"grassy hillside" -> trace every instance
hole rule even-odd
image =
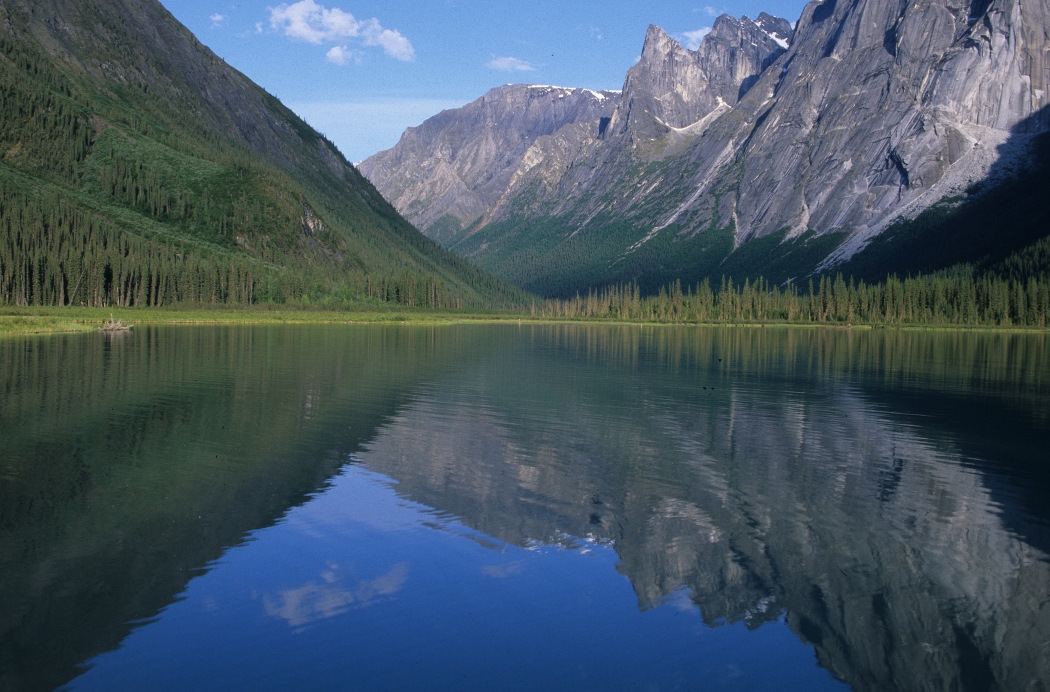
[[[523,294],[427,240],[405,221],[344,158],[334,146],[277,101],[206,49],[155,0],[8,0],[0,4],[0,264],[0,303],[32,305],[164,305],[177,302],[218,303],[370,301],[419,306],[507,306],[521,303]]]

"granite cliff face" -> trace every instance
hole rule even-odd
[[[507,85],[492,90],[476,101],[453,111],[444,111],[415,128],[408,128],[395,148],[376,155],[359,164],[359,168],[418,228],[430,230],[432,237],[447,241],[444,230],[456,237],[457,231],[478,221],[488,220],[490,212],[511,187],[517,173],[535,164],[536,155],[531,151],[538,139],[571,128],[573,140],[581,145],[596,141],[619,101],[619,93],[532,85]]]
[[[582,264],[572,269],[550,254],[533,260],[532,272],[571,274],[588,265],[606,267],[605,280],[645,279],[655,265],[665,266],[667,277],[690,278],[689,266],[717,265],[749,241],[774,235],[788,253],[805,241],[811,261],[808,270],[846,260],[898,218],[909,218],[945,198],[964,194],[976,181],[998,180],[1025,167],[1033,135],[1050,130],[1048,57],[1050,5],[1046,0],[923,0],[916,3],[897,0],[827,0],[807,4],[793,32],[787,22],[762,14],[757,21],[720,17],[697,51],[688,51],[655,26],[649,30],[640,62],[628,72],[621,100],[598,137],[562,136],[561,157],[545,158],[519,168],[496,206],[468,238],[448,244],[506,277],[541,220],[581,248]],[[419,198],[388,182],[407,173],[389,165],[390,151],[371,159],[362,169],[400,210],[427,232],[433,222],[409,206]],[[514,243],[500,242],[508,233],[516,235]],[[488,136],[474,129],[471,138]]]
[[[784,52],[792,29],[787,21],[763,13],[756,23],[746,18],[738,21],[726,15],[720,16],[695,53],[684,48],[654,24],[649,27],[639,62],[628,71],[623,92],[623,105],[615,114],[613,132],[632,133],[637,137],[659,138],[683,129],[696,133],[712,114],[721,114],[737,103],[768,65]]]
[[[657,228],[674,223],[689,231],[711,216],[717,191],[726,192],[724,213],[733,216],[738,243],[788,227],[790,236],[812,229],[820,233],[843,231],[850,237],[837,256],[851,254],[864,239],[884,229],[895,217],[926,207],[984,177],[1000,152],[995,149],[1006,142],[1013,127],[1039,111],[1046,103],[1048,84],[1046,47],[1050,4],[1002,0],[989,3],[932,2],[910,3],[872,1],[849,4],[828,0],[808,5],[800,18],[791,49],[756,84],[735,114],[689,152],[695,190],[657,224]],[[1046,130],[1048,123],[1045,113],[1029,129]]]

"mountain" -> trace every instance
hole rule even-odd
[[[545,157],[540,152],[556,133],[571,140],[578,149],[595,141],[620,101],[620,93],[530,85],[508,85],[493,89],[478,100],[459,109],[441,112],[420,126],[406,130],[396,148],[375,155],[360,164],[360,170],[419,228],[427,229],[430,236],[446,244],[461,238],[463,229],[489,221],[493,211],[521,175]],[[565,161],[580,155],[580,150],[562,153]]]
[[[1047,52],[1050,3],[995,0],[972,3],[825,0],[808,4],[793,31],[786,21],[762,14],[757,21],[721,16],[696,51],[688,51],[657,27],[649,28],[640,61],[628,73],[621,98],[607,125],[590,123],[587,139],[555,134],[576,147],[548,145],[539,137],[495,207],[478,223],[461,219],[470,235],[441,238],[450,248],[519,285],[550,295],[567,295],[609,283],[636,281],[649,291],[676,279],[691,283],[707,276],[763,274],[776,281],[846,266],[886,230],[914,237],[915,229],[901,226],[934,207],[942,212],[971,203],[1027,170],[1049,125]],[[1043,226],[1027,216],[998,236],[995,248],[985,242],[959,261],[981,261],[1038,240]],[[382,154],[361,168],[427,234],[433,231],[409,209],[413,200],[389,184],[392,170],[376,171]],[[872,272],[895,270],[908,252],[866,263]],[[1000,205],[1036,208],[1030,197],[998,200]],[[950,225],[942,225],[938,241],[951,245]],[[577,155],[541,158],[554,148]]]
[[[484,305],[520,302],[521,294],[421,236],[330,143],[279,102],[204,47],[155,0],[0,0],[0,227],[0,302],[22,304],[155,305],[186,301],[240,303],[297,300],[387,300],[413,305]]]
[[[787,21],[764,13],[754,22],[745,17],[738,21],[727,15],[720,16],[695,52],[686,50],[657,26],[649,26],[639,62],[628,71],[624,87],[623,107],[615,114],[612,132],[616,134],[631,134],[634,141],[656,140],[678,132],[686,136],[700,130],[714,118],[733,107],[750,88],[761,73],[786,49],[792,28]]]

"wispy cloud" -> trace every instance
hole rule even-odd
[[[723,11],[716,8],[712,6],[708,5],[703,8],[704,13],[712,17],[716,17],[724,13]]]
[[[534,71],[536,68],[528,62],[515,57],[506,56],[502,57],[495,57],[485,65],[491,69],[509,72],[524,71]]]
[[[209,16],[210,21],[211,20],[213,28],[217,28],[221,26],[226,17],[219,13],[215,13]]]
[[[349,49],[348,46],[333,46],[326,54],[326,59],[334,64],[341,66],[352,60],[357,63],[361,62],[360,56],[356,52]]]
[[[311,0],[301,0],[291,5],[283,4],[270,10],[270,23],[272,28],[284,33],[287,37],[317,45],[332,43],[342,50],[336,52],[335,56],[342,56],[346,48],[344,42],[350,39],[359,39],[365,46],[381,47],[386,54],[399,60],[410,62],[415,61],[415,53],[411,42],[398,31],[384,28],[376,18],[358,20],[350,13],[335,7],[330,9]],[[339,63],[333,59],[333,50],[327,53],[328,60],[345,65],[346,59]]]
[[[300,630],[309,624],[341,615],[351,608],[366,608],[401,591],[407,577],[408,563],[399,563],[385,574],[370,580],[361,580],[354,584],[347,584],[339,565],[331,564],[321,575],[321,583],[311,581],[297,588],[287,589],[276,594],[263,596],[264,607],[269,616],[285,620],[291,627]]]
[[[704,27],[696,30],[684,32],[677,36],[681,42],[683,46],[690,50],[697,50],[703,40],[711,31],[712,27]]]

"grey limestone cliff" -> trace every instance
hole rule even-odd
[[[426,232],[449,209],[478,236],[444,242],[498,273],[510,265],[522,266],[523,238],[501,245],[500,236],[509,227],[528,229],[529,220],[556,220],[565,242],[591,243],[578,255],[591,257],[591,266],[570,267],[551,254],[527,271],[571,276],[585,269],[608,280],[642,280],[653,263],[671,267],[677,257],[733,252],[751,240],[778,234],[781,242],[820,237],[823,268],[848,258],[899,218],[908,218],[946,198],[966,194],[973,184],[1024,169],[1033,137],[1049,129],[1050,0],[825,0],[808,3],[794,29],[786,21],[763,14],[756,21],[721,16],[696,51],[689,51],[656,26],[649,29],[640,61],[628,72],[621,99],[607,98],[597,124],[546,132],[505,150],[503,159],[490,152],[484,168],[502,171],[474,183],[460,175],[435,205],[436,177],[426,171],[444,165],[440,148],[421,149],[410,134],[395,149],[368,160],[361,169],[399,209]],[[435,118],[474,147],[521,126],[514,120],[485,123],[470,115],[482,107],[473,105]],[[587,287],[562,280],[568,292]],[[413,175],[420,177],[412,186],[399,182]],[[715,267],[726,255],[708,260]]]
[[[845,231],[859,241],[885,228],[897,215],[929,205],[984,176],[1015,125],[1037,112],[1046,103],[1048,3],[998,0],[980,7],[958,2],[899,3],[874,0],[854,4],[827,0],[806,6],[791,47],[748,94],[733,120],[694,147],[690,157],[697,189],[661,222],[675,221],[688,228],[707,217],[718,186],[728,192],[738,242],[788,227],[792,233]],[[739,165],[735,176],[727,172],[728,162]],[[718,153],[733,152],[719,167]],[[1036,129],[1046,129],[1045,116]]]
[[[631,132],[641,137],[657,138],[684,128],[697,129],[697,125],[713,113],[721,114],[736,104],[770,63],[787,49],[787,41],[781,37],[790,35],[791,29],[786,20],[771,17],[763,13],[761,20],[768,30],[745,17],[739,21],[725,14],[719,17],[696,51],[688,51],[656,25],[649,27],[639,62],[628,71],[623,92],[623,104],[614,117],[614,131]]]
[[[900,215],[922,209],[986,176],[1016,124],[1037,115],[1025,128],[1036,131],[1047,129],[1047,115],[1038,116],[1049,92],[1047,66],[1048,3],[997,0],[981,8],[942,2],[899,3],[876,0],[854,3],[828,0],[807,5],[788,49],[766,68],[736,106],[704,130],[672,164],[670,173],[662,170],[622,183],[637,186],[658,183],[659,211],[637,204],[616,211],[635,216],[640,228],[652,221],[647,237],[673,225],[682,233],[697,233],[714,218],[733,220],[737,243],[788,228],[789,234],[845,232],[855,238],[842,249],[845,255]],[[683,181],[670,187],[663,184],[668,179]],[[597,205],[583,198],[583,206]]]
[[[510,186],[515,173],[522,166],[528,167],[527,153],[538,138],[556,133],[566,127],[582,123],[581,137],[596,137],[619,101],[619,93],[534,85],[507,85],[492,90],[476,101],[462,108],[437,114],[418,127],[408,129],[394,148],[376,155],[359,164],[359,168],[406,217],[421,229],[435,229],[435,224],[444,219],[443,228],[456,231],[486,217]]]

